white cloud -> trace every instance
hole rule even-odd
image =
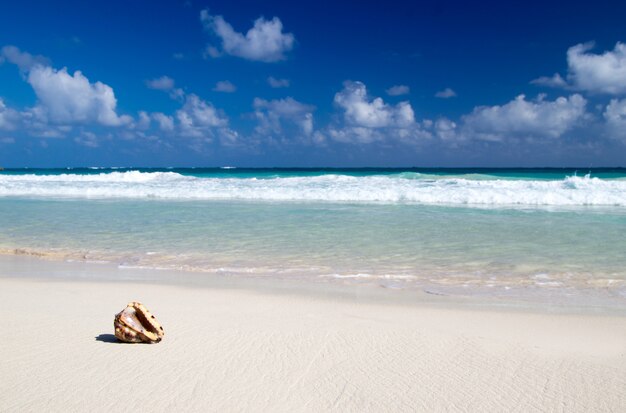
[[[330,127],[327,132],[328,136],[334,140],[341,143],[364,144],[368,144],[378,141],[382,141],[386,138],[380,133],[367,128],[359,127],[348,127],[340,128]]]
[[[17,65],[22,72],[26,72],[36,65],[49,66],[48,59],[42,56],[34,56],[27,52],[23,52],[18,48],[11,45],[7,45],[2,48],[0,52],[0,64],[5,60],[13,64]]]
[[[69,74],[66,67],[58,70],[50,66],[47,59],[41,56],[34,56],[13,46],[6,46],[1,49],[0,58],[19,67],[23,77],[32,87],[37,97],[36,104],[19,112],[5,107],[4,102],[0,101],[0,128],[15,128],[18,123],[21,130],[32,136],[47,138],[64,138],[72,131],[76,124],[88,125],[123,126],[130,128],[137,127],[132,117],[118,114],[116,110],[117,100],[111,87],[99,81],[92,83],[79,71]]]
[[[227,80],[223,80],[225,81],[218,81],[215,86],[212,90],[218,92],[231,93],[235,92],[237,88],[236,87],[233,83]]]
[[[355,126],[371,128],[392,127],[407,127],[415,122],[413,110],[408,102],[401,102],[394,106],[386,104],[380,97],[370,100],[367,94],[366,86],[360,82],[345,81],[343,90],[335,95],[334,102],[345,111],[344,116],[347,123]]]
[[[542,95],[535,101],[526,100],[524,94],[501,106],[478,106],[468,115],[462,117],[463,123],[463,133],[472,138],[496,141],[500,141],[510,137],[545,137],[558,138],[577,124],[585,115],[586,100],[580,94],[575,94],[568,97],[560,97],[553,101],[546,101]]]
[[[594,47],[593,43],[578,44],[568,49],[567,53],[568,67],[568,78],[575,88],[593,93],[622,94],[626,93],[626,44],[618,42],[612,51],[607,51],[602,54],[597,54],[587,53]]]
[[[274,62],[286,59],[284,54],[293,48],[295,41],[293,34],[289,33],[283,33],[283,26],[281,20],[275,17],[270,20],[259,17],[245,35],[234,30],[232,26],[219,15],[213,16],[206,10],[202,10],[200,16],[201,21],[205,29],[215,34],[221,41],[221,47],[223,52],[230,55],[250,60],[266,62]],[[214,46],[208,46],[207,54],[213,57],[218,56],[220,52]]]
[[[45,107],[44,109],[41,105],[36,105],[20,113],[22,123],[24,130],[28,132],[29,135],[44,138],[64,138],[73,129],[73,125],[63,124],[54,124],[49,122]]]
[[[150,126],[151,121],[150,116],[147,112],[143,111],[139,111],[138,115],[138,119],[135,125],[136,128],[142,130],[148,129]]]
[[[0,130],[15,130],[20,120],[20,114],[12,108],[7,107],[2,98],[0,98]]]
[[[267,80],[268,84],[273,88],[285,88],[290,86],[290,80],[288,79],[278,79],[271,76],[267,78]]]
[[[190,94],[186,96],[185,105],[175,113],[181,135],[188,137],[209,137],[213,135],[212,129],[217,128],[225,128],[228,124],[228,119],[223,115],[211,104],[204,101],[194,94]]]
[[[184,144],[195,151],[200,152],[206,150],[206,144],[211,144],[216,138],[223,146],[234,146],[239,145],[239,133],[229,128],[229,122],[227,117],[210,103],[203,100],[195,94],[187,94],[183,96],[184,104],[172,116],[161,112],[154,112],[149,115],[145,112],[139,112],[138,120],[133,127],[138,130],[135,136],[147,136],[163,143],[157,136],[159,132],[172,138],[180,137],[189,138]],[[159,131],[149,131],[152,122]]]
[[[15,143],[15,139],[12,137],[1,137],[0,139],[0,143],[3,144],[13,144]]]
[[[606,126],[610,137],[622,140],[626,143],[626,99],[619,100],[617,99],[612,99],[604,111],[603,116],[606,121]]]
[[[408,86],[404,85],[395,85],[386,90],[386,93],[390,96],[396,96],[405,95],[410,93],[410,89]]]
[[[565,88],[568,86],[566,81],[556,72],[552,77],[543,76],[533,80],[530,83],[535,85],[548,87],[559,88]]]
[[[217,138],[222,145],[229,146],[239,145],[239,133],[229,128],[229,120],[224,114],[209,102],[205,101],[195,94],[183,94],[183,106],[171,115],[160,112],[148,113],[139,111],[138,120],[131,126],[137,130],[134,136],[146,136],[156,139],[161,142],[156,136],[159,132],[172,138],[180,137],[189,138],[185,144],[195,151],[201,152],[205,149],[205,145],[211,143]],[[163,90],[167,90],[173,87],[173,83],[163,82]],[[152,123],[159,131],[149,131]]]
[[[255,130],[262,135],[280,135],[285,127],[284,122],[286,121],[296,126],[303,135],[310,136],[313,131],[313,116],[314,106],[302,103],[290,97],[284,99],[272,100],[268,101],[260,98],[255,98],[253,104],[255,111],[255,116],[259,123]]]
[[[152,119],[154,119],[157,123],[160,129],[160,130],[169,132],[174,130],[174,120],[172,116],[168,116],[160,112],[157,112],[152,114]]]
[[[327,134],[335,140],[346,143],[368,143],[394,140],[414,145],[420,139],[428,138],[432,135],[423,129],[423,125],[416,122],[414,112],[409,102],[404,101],[394,105],[386,104],[380,97],[370,98],[367,93],[366,86],[361,82],[345,81],[344,89],[335,95],[334,102],[343,112],[343,118],[344,124],[339,126],[335,125],[328,128]]]
[[[184,90],[175,87],[175,81],[171,78],[167,76],[163,76],[154,79],[146,80],[146,86],[151,89],[163,91],[168,93],[172,99],[182,99],[184,96]]]
[[[434,127],[437,137],[444,141],[455,141],[457,137],[457,124],[454,122],[446,118],[440,118],[434,123]]]
[[[27,78],[29,83],[33,88],[39,100],[34,112],[48,121],[64,124],[73,123],[85,123],[94,122],[107,126],[117,126],[129,123],[132,119],[127,116],[118,116],[116,112],[117,101],[111,87],[99,81],[92,83],[79,71],[75,71],[73,75],[68,74],[66,67],[59,70],[44,66],[36,65],[31,68]]]
[[[438,91],[435,95],[435,97],[439,98],[448,99],[446,98],[456,97],[457,95],[455,91],[453,89],[449,88],[445,88],[444,90]]]
[[[172,137],[188,137],[187,146],[195,150],[202,151],[207,143],[213,142],[217,139],[224,146],[240,145],[239,134],[228,126],[228,118],[211,104],[201,99],[196,94],[186,94],[180,89],[176,88],[174,80],[166,76],[146,81],[146,86],[153,89],[164,91],[184,102],[182,107],[171,115],[158,112],[150,114],[145,111],[139,111],[136,119],[125,115],[118,115],[116,111],[117,102],[112,88],[101,82],[91,83],[79,70],[70,75],[65,67],[59,70],[39,64],[30,64],[24,56],[11,59],[27,68],[25,79],[31,84],[38,98],[37,104],[20,112],[7,107],[0,98],[0,129],[15,130],[17,123],[28,135],[45,138],[64,138],[77,129],[79,133],[74,135],[74,143],[90,147],[98,147],[102,136],[87,128],[99,125],[110,126],[125,126],[116,132],[115,136],[122,139],[131,139],[140,138],[153,141],[163,142],[154,134],[157,130],[162,134]],[[109,133],[103,137],[110,140],[113,136]]]

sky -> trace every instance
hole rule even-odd
[[[626,166],[626,2],[483,1],[479,3],[455,1],[228,1],[58,1],[0,2],[0,167],[152,166],[343,167],[447,167]]]

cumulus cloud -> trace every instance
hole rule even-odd
[[[138,136],[143,136],[151,131],[146,131],[152,123],[157,127],[159,131],[153,131],[151,136],[157,138],[160,143],[162,141],[155,136],[161,134],[175,139],[179,137],[188,138],[183,143],[194,151],[201,152],[205,149],[207,144],[211,144],[217,139],[222,145],[229,146],[239,145],[239,134],[230,128],[228,118],[218,109],[209,102],[205,101],[195,94],[190,93],[183,96],[183,105],[171,115],[160,112],[154,112],[150,114],[140,111],[139,118],[134,127],[141,130]]]
[[[501,141],[509,137],[543,137],[558,138],[577,124],[585,115],[586,100],[580,94],[574,94],[568,97],[560,97],[553,101],[545,100],[541,94],[536,101],[527,101],[524,95],[520,95],[513,100],[501,106],[478,106],[468,115],[462,117],[463,125],[463,132],[470,137],[475,138],[494,141]]]
[[[403,85],[395,85],[386,90],[386,93],[390,96],[396,96],[405,95],[410,93],[410,89],[409,86]]]
[[[146,80],[146,86],[150,89],[159,90],[168,93],[172,99],[182,99],[184,95],[184,91],[180,88],[176,88],[174,79],[167,76],[163,76],[154,79]]]
[[[254,61],[273,62],[285,60],[285,54],[293,48],[295,41],[293,34],[289,33],[283,33],[283,26],[281,20],[275,17],[270,20],[259,17],[245,35],[236,31],[222,16],[209,14],[208,10],[201,10],[200,19],[205,29],[220,39],[222,52],[234,56]],[[207,46],[207,54],[213,57],[219,56],[220,51],[213,46]]]
[[[262,135],[281,135],[286,127],[285,123],[297,126],[298,132],[306,136],[310,136],[313,132],[313,116],[314,106],[302,103],[290,97],[284,99],[272,100],[266,100],[258,98],[254,99],[253,106],[255,110],[255,116],[258,121],[258,125],[255,130]]]
[[[233,83],[227,80],[223,81],[218,81],[215,86],[212,90],[218,92],[231,93],[235,92],[237,88],[236,87]]]
[[[21,120],[21,124],[26,132],[32,136],[44,138],[62,138],[66,137],[68,133],[72,131],[74,125],[68,124],[60,124],[50,123],[45,109],[40,105],[36,105],[36,106],[29,108],[22,112],[20,112]]]
[[[335,104],[344,110],[344,116],[347,123],[356,126],[371,128],[377,128],[395,126],[405,127],[415,122],[413,109],[408,102],[401,102],[396,105],[388,105],[379,97],[370,100],[367,94],[366,86],[361,82],[346,81],[344,84],[344,89],[336,94],[334,100]]]
[[[59,70],[47,66],[35,65],[30,70],[27,80],[37,95],[38,101],[35,113],[45,117],[49,121],[56,123],[86,123],[93,122],[107,126],[117,126],[129,123],[132,119],[127,116],[119,116],[116,112],[117,101],[111,87],[99,81],[92,83],[79,71],[75,71],[73,75],[68,73],[66,67]]]
[[[343,125],[339,126],[335,125],[328,128],[327,133],[332,139],[346,143],[368,143],[395,140],[407,143],[414,143],[420,139],[430,137],[430,133],[424,130],[420,124],[416,122],[414,112],[409,102],[404,101],[394,105],[386,104],[381,97],[369,98],[365,84],[361,82],[345,81],[343,90],[336,94],[334,100],[335,105],[343,111]]]
[[[457,96],[456,92],[453,89],[449,88],[445,88],[444,90],[438,91],[435,95],[435,97],[445,99],[455,97]]]
[[[20,120],[20,114],[12,108],[7,107],[2,98],[0,98],[0,130],[15,130]]]
[[[154,119],[159,126],[160,130],[169,132],[174,130],[175,126],[173,117],[160,112],[152,113],[152,119]]]
[[[224,146],[235,146],[240,144],[239,133],[229,128],[229,121],[225,114],[210,103],[193,94],[184,94],[182,98],[182,106],[172,114],[168,114],[161,112],[148,113],[144,111],[139,112],[136,120],[124,130],[125,134],[120,133],[120,136],[126,139],[142,138],[165,145],[170,144],[160,138],[166,136],[174,140],[178,138],[187,138],[178,142],[198,152],[204,151],[207,144],[211,144],[217,140]],[[170,90],[172,85],[164,81],[162,90]]]
[[[2,48],[0,52],[0,63],[6,60],[11,63],[17,65],[22,72],[26,72],[36,65],[48,66],[49,64],[48,59],[42,56],[36,55],[31,55],[30,53],[21,51],[19,48],[11,45],[7,45]]]
[[[538,78],[531,81],[530,83],[539,86],[551,87],[556,88],[564,88],[568,86],[566,81],[562,78],[560,74],[556,73],[552,77],[543,76]]]
[[[626,93],[626,44],[617,42],[613,50],[598,54],[591,53],[594,46],[593,42],[578,44],[569,48],[567,54],[568,73],[566,79],[557,73],[550,77],[545,76],[532,80],[531,84],[542,86],[578,90],[591,93],[617,95]]]
[[[136,119],[125,115],[119,115],[116,110],[117,102],[112,88],[101,82],[92,82],[79,71],[70,74],[65,67],[59,70],[38,62],[43,61],[23,52],[5,48],[2,56],[5,61],[10,61],[24,68],[24,78],[32,87],[37,97],[37,102],[34,106],[19,112],[6,106],[4,100],[0,99],[0,130],[13,130],[20,127],[31,136],[49,138],[60,138],[69,136],[74,131],[73,139],[76,144],[93,148],[98,147],[103,139],[110,139],[114,136],[124,139],[142,138],[151,142],[164,142],[156,135],[189,138],[185,144],[194,150],[203,151],[206,144],[217,140],[224,146],[240,145],[239,133],[229,128],[227,117],[210,103],[203,100],[195,94],[187,94],[181,89],[176,87],[174,80],[166,75],[145,81],[147,88],[163,91],[182,102],[182,106],[173,114],[139,111]],[[124,126],[113,135],[109,132],[102,136],[94,126]]]
[[[457,124],[451,120],[446,118],[439,118],[434,124],[435,133],[437,137],[446,142],[451,141],[455,141],[457,138]]]
[[[176,113],[176,117],[178,121],[181,135],[189,137],[210,137],[213,133],[212,128],[222,128],[228,126],[228,119],[222,114],[211,104],[204,101],[194,94],[188,94],[185,103]]]
[[[606,121],[606,125],[609,136],[615,139],[619,139],[626,142],[626,99],[619,100],[617,99],[612,99],[605,109],[603,116]]]
[[[14,127],[18,120],[35,136],[50,137],[60,137],[69,131],[69,124],[88,124],[93,123],[106,126],[128,125],[132,123],[132,117],[124,115],[118,115],[116,111],[117,102],[113,89],[109,86],[99,81],[92,83],[80,71],[76,71],[72,74],[68,73],[67,68],[58,70],[50,66],[47,59],[41,56],[34,56],[29,53],[21,51],[16,46],[4,46],[1,51],[0,55],[2,59],[18,66],[27,82],[31,85],[37,97],[36,105],[21,112],[6,108],[4,102],[0,102],[0,122],[6,129],[10,124]]]
[[[268,84],[273,88],[285,88],[290,86],[290,81],[287,79],[278,79],[271,76],[267,78],[267,80]]]
[[[618,42],[612,51],[607,51],[602,54],[594,54],[588,52],[594,47],[593,43],[578,44],[568,49],[567,53],[568,67],[569,71],[568,78],[576,88],[593,93],[620,94],[626,93],[626,44]]]
[[[144,130],[149,128],[151,123],[150,115],[145,111],[139,111],[137,120],[134,125],[136,129]]]

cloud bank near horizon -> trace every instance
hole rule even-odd
[[[144,79],[145,88],[166,94],[177,107],[170,112],[146,106],[135,113],[125,113],[120,107],[114,88],[110,83],[91,78],[80,70],[69,71],[67,67],[55,67],[47,57],[20,50],[16,45],[5,45],[0,51],[0,63],[16,65],[20,77],[32,90],[36,99],[30,106],[18,107],[0,95],[0,145],[15,145],[26,139],[68,139],[79,145],[94,149],[106,142],[134,141],[154,150],[183,147],[201,153],[218,146],[249,153],[277,151],[296,146],[332,151],[342,147],[378,148],[401,147],[418,152],[430,147],[451,148],[480,146],[545,145],[556,141],[595,144],[599,142],[626,143],[626,44],[617,42],[612,50],[593,53],[593,43],[582,43],[571,46],[566,52],[567,73],[541,77],[530,81],[533,86],[565,91],[549,97],[541,92],[534,97],[522,92],[508,101],[476,106],[456,117],[445,114],[425,116],[408,97],[425,93],[389,80],[385,98],[372,94],[363,80],[345,80],[325,101],[307,102],[296,98],[295,93],[286,93],[293,84],[290,79],[265,75],[260,71],[256,81],[275,93],[283,92],[282,96],[253,96],[241,114],[230,113],[198,92],[179,86],[173,77],[166,75]],[[260,64],[276,64],[287,59],[296,42],[294,34],[285,31],[281,19],[258,17],[245,33],[236,31],[221,15],[212,15],[207,9],[200,11],[200,23],[216,42],[208,45],[204,53],[210,57],[230,56]],[[224,96],[248,92],[229,80],[216,80],[208,89],[218,101]],[[443,103],[458,95],[452,88],[446,87],[431,95]],[[318,108],[327,105],[333,110],[320,116]]]

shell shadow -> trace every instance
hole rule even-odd
[[[97,336],[96,335],[95,340],[100,342],[109,343],[121,344],[122,342],[118,340],[116,336],[112,334],[101,334]]]

